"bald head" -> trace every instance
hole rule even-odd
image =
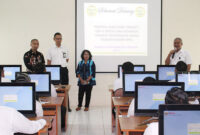
[[[31,42],[31,47],[32,51],[37,51],[39,47],[39,43],[38,39],[32,39]]]
[[[183,42],[181,38],[178,37],[174,39],[174,49],[175,47],[178,52],[182,47],[183,43]]]

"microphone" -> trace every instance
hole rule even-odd
[[[172,54],[172,60],[174,58],[175,52]]]
[[[175,51],[172,55],[172,60],[174,58],[176,50],[178,49],[176,48],[174,48]]]

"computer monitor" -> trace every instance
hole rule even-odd
[[[159,105],[165,103],[165,98],[167,91],[173,88],[174,87],[178,87],[184,90],[184,83],[170,82],[152,82],[154,83],[146,82],[136,82],[135,87],[136,91],[135,92],[135,113],[139,115],[152,116],[156,116],[158,111]]]
[[[46,71],[51,73],[51,83],[55,85],[59,84],[60,83],[61,75],[61,70],[60,72],[61,66],[59,65],[46,65]]]
[[[35,84],[33,83],[0,83],[0,106],[5,106],[9,107],[14,108],[20,112],[25,115],[31,114],[35,114]]]
[[[136,72],[144,72],[145,70],[145,65],[134,65],[134,67],[133,71]],[[121,78],[123,76],[122,69],[122,65],[118,65],[118,78]]]
[[[199,135],[200,133],[200,106],[198,105],[160,105],[159,110],[159,135]]]
[[[176,66],[174,65],[159,65],[157,66],[157,70],[158,74],[157,72],[158,78],[157,76],[158,80],[163,81],[170,81],[174,80],[175,83],[176,77],[176,73],[175,72]]]
[[[22,66],[20,65],[0,65],[3,67],[5,78],[10,79],[8,80],[14,81],[15,79],[15,73],[17,72],[21,72],[22,70]]]
[[[145,70],[145,65],[134,65],[134,72],[144,72]]]
[[[36,73],[22,72],[28,74],[31,79],[31,82],[35,83],[36,88],[35,92],[36,90],[37,95],[41,97],[46,96],[51,96],[51,85],[50,80],[51,76],[49,72],[41,73]],[[16,73],[16,77],[17,76],[21,73]]]
[[[123,95],[126,96],[134,96],[135,90],[135,82],[142,82],[144,78],[148,77],[152,77],[152,78],[156,79],[156,72],[125,72],[123,75]]]
[[[200,72],[195,72],[191,73],[193,72],[189,73],[190,72],[186,73],[178,73],[176,79],[177,77],[176,81],[179,82],[184,82],[185,84],[185,91],[190,95],[200,95]]]
[[[122,65],[118,65],[118,78],[121,78],[122,76]]]

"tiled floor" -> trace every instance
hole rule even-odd
[[[63,135],[114,135],[111,131],[111,112],[110,107],[91,107],[89,111],[87,112],[85,112],[83,111],[84,107],[81,111],[77,112],[76,112],[74,107],[73,110],[70,114],[69,112],[69,123],[68,129],[66,133],[63,133]]]

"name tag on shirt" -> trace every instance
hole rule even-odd
[[[67,53],[63,52],[63,58],[66,58],[66,54]]]

